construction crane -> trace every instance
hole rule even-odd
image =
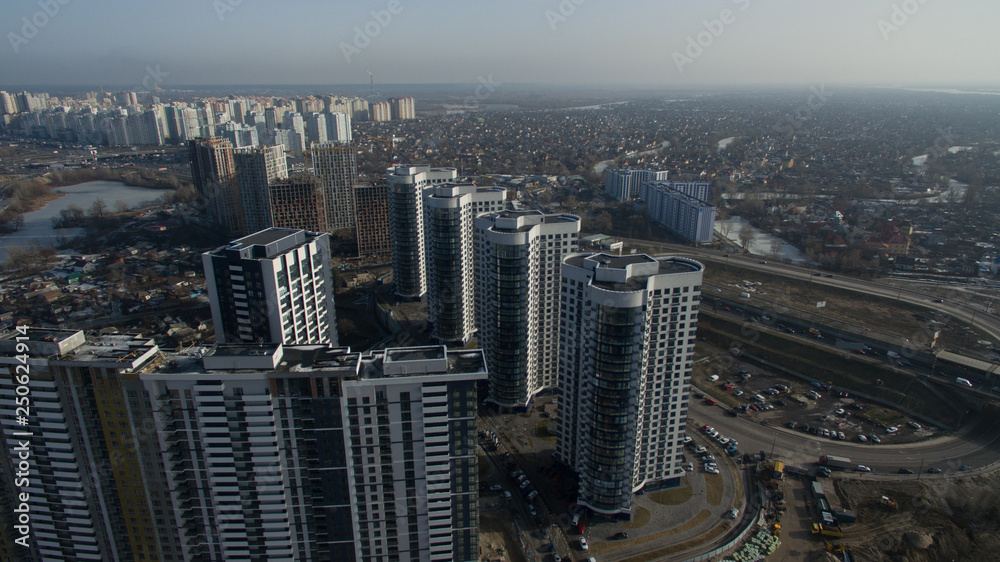
[[[390,135],[384,138],[374,136],[363,133],[360,133],[364,136],[372,140],[385,144],[387,152],[386,154],[388,167],[391,168],[393,165],[393,137],[394,136]]]

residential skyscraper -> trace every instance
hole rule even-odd
[[[424,216],[428,293],[428,320],[433,325],[432,336],[441,343],[466,345],[476,331],[474,267],[473,220],[479,213],[503,211],[506,200],[506,189],[498,187],[480,187],[470,184],[444,184],[427,191],[424,198]]]
[[[240,209],[238,189],[235,179],[234,153],[232,144],[228,139],[214,138],[191,140],[188,145],[194,184],[198,200],[198,205],[207,215],[210,221],[220,226],[231,234],[243,233],[243,229]]]
[[[502,408],[517,409],[528,408],[533,397],[542,391],[555,388],[558,382],[560,306],[559,290],[563,257],[578,250],[580,225],[580,217],[566,214],[545,215],[538,211],[503,211],[479,215],[475,220],[476,299],[478,340],[486,355],[489,372],[489,400]]]
[[[307,133],[308,141],[310,146],[314,143],[321,144],[326,143],[328,139],[327,134],[327,118],[326,114],[320,113],[312,113],[308,115],[307,124]]]
[[[682,440],[686,420],[703,266],[696,261],[677,257],[658,260],[646,255],[618,256],[603,254],[574,254],[565,259],[562,267],[559,404],[559,421],[556,458],[576,472],[579,478],[579,504],[603,515],[629,517],[632,511],[632,495],[646,487],[675,482],[684,472],[681,466]]]
[[[357,211],[356,216],[356,235],[358,243],[358,256],[388,256],[391,252],[391,240],[389,224],[388,199],[388,188],[385,184],[372,186],[355,186],[354,191]]]
[[[328,232],[327,221],[326,204],[321,180],[312,176],[300,175],[270,182],[268,189],[271,227],[280,228],[300,229],[315,232]]]
[[[328,227],[331,231],[341,229],[354,228],[356,211],[354,196],[354,187],[358,180],[358,174],[355,148],[349,145],[332,142],[313,145],[310,151],[310,156],[314,175],[322,180],[326,202]]]
[[[668,171],[654,171],[643,169],[606,169],[605,174],[605,190],[608,195],[618,201],[629,201],[639,196],[640,185],[646,181],[668,180]]]
[[[403,98],[389,98],[388,102],[390,105],[391,118],[395,120],[416,119],[415,106],[415,100],[411,97],[405,97]]]
[[[351,118],[349,114],[341,113],[326,114],[327,140],[343,143],[351,143],[353,138],[352,135]]]
[[[431,168],[428,164],[415,166],[399,166],[387,169],[387,177],[389,184],[389,214],[393,272],[396,295],[405,300],[421,300],[427,292],[424,233],[424,216],[423,203],[424,191],[430,187],[455,180],[458,172],[455,168]]]
[[[233,560],[351,561],[390,560],[478,561],[478,466],[476,452],[476,381],[487,378],[481,350],[450,351],[440,346],[387,349],[364,355],[341,348],[270,345],[217,345],[201,362],[173,357],[140,375],[157,415],[155,421],[176,523],[185,558],[214,561]]]
[[[0,379],[0,396],[13,403],[15,395],[22,396],[16,374],[24,373],[15,351],[21,340],[30,356],[30,414],[27,425],[17,425],[12,415],[1,418],[0,427],[5,445],[0,457],[0,505],[6,504],[0,518],[8,538],[22,535],[13,528],[14,500],[22,493],[28,494],[28,548],[11,544],[14,555],[4,560],[40,560],[58,562],[124,560],[183,561],[165,476],[159,464],[160,450],[152,430],[152,413],[143,387],[135,373],[160,354],[154,341],[131,335],[111,335],[88,340],[80,330],[30,329],[23,335],[16,332],[0,335],[0,369],[10,374]],[[28,471],[23,483],[12,468],[18,464],[11,455],[23,441],[29,443]]]
[[[277,180],[287,178],[287,163],[283,148],[279,146],[266,146],[262,147],[235,149],[234,156],[237,183],[244,223],[244,233],[250,234],[273,226],[268,184]]]
[[[371,121],[388,121],[392,119],[390,103],[386,102],[379,102],[370,104],[371,114]]]
[[[290,229],[270,228],[233,241],[227,245],[202,255],[217,341],[221,343],[260,342],[278,342],[290,344],[337,344],[338,340],[333,295],[333,279],[330,267],[329,234]]]

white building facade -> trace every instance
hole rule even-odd
[[[555,388],[558,382],[560,283],[562,259],[579,248],[580,217],[566,214],[545,215],[537,211],[502,211],[478,216],[475,220],[476,299],[478,339],[486,354],[489,371],[489,400],[502,408],[520,409],[529,407],[534,395]]]
[[[506,200],[506,189],[498,187],[480,187],[470,184],[445,184],[426,191],[423,203],[428,293],[428,319],[433,327],[431,336],[441,343],[466,345],[476,331],[473,226],[474,218],[481,213],[503,210]]]
[[[682,442],[685,427],[703,266],[695,261],[682,258],[655,259],[647,255],[615,256],[604,254],[576,254],[565,259],[562,268],[562,320],[560,350],[559,414],[560,418],[556,457],[579,475],[579,503],[600,514],[626,518],[632,514],[632,495],[648,485],[672,485],[684,472],[681,466]]]

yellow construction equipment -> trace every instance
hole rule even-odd
[[[834,543],[825,540],[825,546],[827,552],[831,552],[837,554],[842,554],[845,550],[843,545],[840,543]]]
[[[812,534],[816,535],[836,537],[843,537],[843,532],[835,529],[823,526],[822,524],[814,523],[812,529]]]
[[[772,530],[772,534],[777,537],[780,536],[781,532],[781,526],[782,525],[775,523]]]
[[[882,495],[880,503],[883,505],[889,507],[893,509],[898,509],[898,505],[896,501],[892,500],[887,496]]]

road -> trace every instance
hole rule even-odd
[[[971,324],[981,329],[995,339],[1000,340],[1000,318],[988,313],[983,309],[952,301],[936,302],[937,297],[898,285],[890,285],[841,276],[816,276],[816,269],[775,262],[761,263],[760,258],[738,256],[734,254],[725,254],[718,251],[683,245],[672,245],[655,241],[623,238],[626,242],[670,250],[672,256],[678,254],[717,264],[730,264],[748,269],[856,292],[898,300],[943,312],[967,324]]]
[[[926,442],[895,445],[887,444],[876,445],[828,440],[782,427],[763,425],[743,417],[735,418],[726,414],[723,408],[708,405],[701,401],[692,401],[689,415],[699,428],[706,424],[711,425],[725,435],[738,439],[743,452],[764,451],[775,455],[789,464],[806,468],[814,465],[822,454],[848,457],[855,463],[870,466],[875,474],[898,474],[899,468],[907,468],[917,473],[923,469],[922,478],[928,477],[927,468],[935,467],[943,470],[942,476],[953,475],[963,463],[975,467],[984,467],[1000,460],[1000,419],[987,419],[953,437],[936,438]],[[906,478],[916,478],[916,474]]]

